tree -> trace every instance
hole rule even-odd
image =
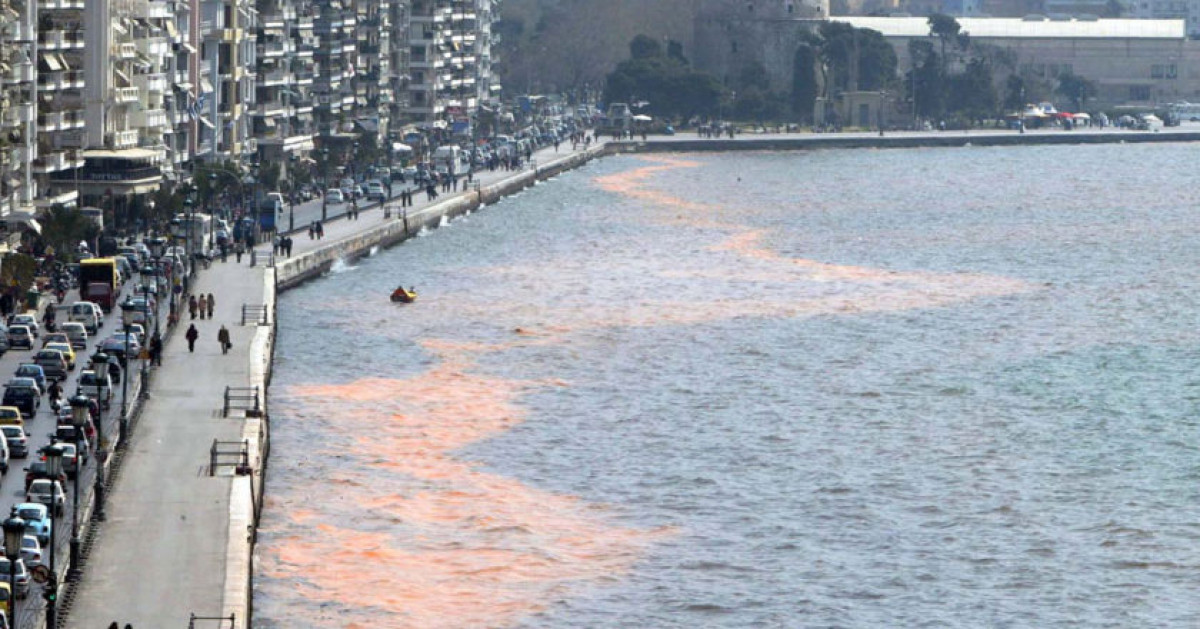
[[[658,41],[644,34],[638,34],[630,43],[630,57],[635,60],[655,58],[663,56],[663,52],[662,47]]]
[[[954,17],[945,14],[935,13],[928,18],[927,22],[930,28],[930,36],[936,37],[940,43],[940,55],[943,65],[942,69],[944,74],[946,70],[945,65],[947,44],[951,41],[958,42],[957,38],[961,30],[961,26]]]
[[[792,110],[802,122],[811,122],[818,88],[816,74],[816,54],[811,44],[805,43],[799,46],[794,56],[791,99]]]
[[[627,102],[633,100],[643,100],[649,103],[647,111],[660,117],[682,116],[687,117],[698,114],[710,114],[716,111],[723,91],[718,81],[710,75],[694,71],[685,63],[682,48],[678,48],[678,54],[667,56],[654,52],[651,42],[657,47],[657,42],[645,36],[638,36],[630,44],[631,58],[620,63],[605,79],[604,99],[608,102]]]
[[[1076,112],[1083,110],[1087,100],[1096,96],[1096,87],[1094,82],[1070,73],[1064,73],[1058,77],[1059,84],[1055,92],[1069,99]]]
[[[81,241],[92,242],[99,234],[99,229],[95,222],[84,215],[77,209],[54,206],[41,218],[43,229],[41,238],[46,245],[53,247],[57,258],[61,260],[74,260],[75,246]]]
[[[1024,79],[1017,75],[1010,74],[1007,78],[1005,84],[1005,90],[1003,104],[1004,109],[1008,111],[1023,111],[1026,104],[1025,99],[1026,88]]]

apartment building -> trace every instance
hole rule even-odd
[[[263,162],[278,162],[286,166],[315,148],[312,94],[315,50],[319,47],[313,32],[313,8],[310,2],[293,2],[282,0],[261,0],[258,4],[257,70],[256,103],[252,113],[251,131],[257,140],[259,156]]]
[[[204,0],[200,3],[201,35],[200,62],[198,71],[200,94],[204,95],[201,123],[207,130],[201,130],[199,153],[216,160],[239,162],[250,159],[257,148],[252,132],[257,80],[256,63],[257,9],[247,0]]]
[[[410,121],[428,126],[452,120],[465,120],[487,99],[499,90],[499,83],[492,74],[491,25],[496,20],[494,0],[419,0],[412,3],[408,39],[408,102],[405,111]]]
[[[31,42],[36,31],[36,5],[28,0],[7,0],[0,3],[0,33],[4,34],[0,46],[0,108],[4,112],[0,117],[0,212],[0,217],[7,221],[15,212],[31,216],[36,190],[32,163],[36,153],[36,51]],[[7,230],[0,249],[18,241],[19,229],[15,223],[11,232]]]
[[[84,17],[85,4],[83,0],[50,0],[37,2],[37,79],[36,154],[33,159],[35,203],[40,209],[56,205],[70,205],[77,202],[77,189],[73,186],[61,185],[57,182],[83,164],[81,149],[87,144],[84,135],[85,44]]]

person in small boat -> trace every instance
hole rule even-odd
[[[401,284],[391,295],[392,300],[397,301],[402,301],[407,302],[412,301],[415,295],[415,291],[411,287],[407,292]]]

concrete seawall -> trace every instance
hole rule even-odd
[[[578,167],[593,159],[609,153],[604,146],[569,154],[541,165],[535,163],[529,168],[493,184],[478,187],[467,193],[451,197],[416,211],[405,212],[393,208],[391,218],[359,234],[329,244],[311,252],[276,262],[277,287],[281,292],[327,273],[338,259],[350,261],[368,255],[372,248],[392,246],[417,234],[423,229],[434,229],[446,220],[494,203],[506,196],[516,193],[541,181]]]
[[[1102,129],[1070,131],[1043,130],[1020,133],[1009,131],[894,132],[882,136],[864,133],[856,134],[778,134],[758,136],[748,134],[740,135],[735,139],[708,139],[693,137],[660,137],[647,141],[628,140],[606,144],[606,149],[611,153],[710,152],[745,151],[783,151],[866,148],[923,148],[981,146],[1060,145],[1127,143],[1192,142],[1200,141],[1200,131],[1174,129],[1160,132]]]

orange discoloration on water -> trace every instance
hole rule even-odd
[[[345,384],[290,387],[287,393],[311,415],[314,411],[355,439],[357,464],[385,471],[357,472],[371,479],[345,500],[283,511],[310,534],[287,537],[263,554],[263,572],[271,577],[300,583],[298,596],[307,602],[337,605],[339,626],[502,627],[536,612],[563,595],[563,589],[575,583],[603,581],[628,570],[646,544],[666,533],[631,530],[610,524],[600,511],[576,498],[544,492],[510,479],[479,471],[472,464],[453,458],[453,450],[510,428],[525,416],[516,399],[530,388],[562,385],[561,381],[529,382],[502,379],[475,373],[472,357],[476,352],[500,350],[500,346],[425,339],[423,347],[438,354],[442,362],[426,372],[403,380],[371,378]],[[347,524],[366,519],[391,523],[387,531],[362,531]],[[347,517],[366,509],[370,518]]]

